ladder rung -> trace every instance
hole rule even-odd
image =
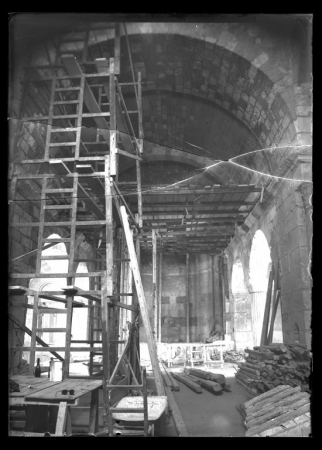
[[[39,305],[39,308],[37,309],[41,310],[41,314],[67,314],[67,309],[62,309],[64,308],[58,309],[60,308],[41,307]]]
[[[53,114],[52,119],[61,119],[74,118],[78,118],[78,114],[70,114],[66,115],[54,115]]]
[[[111,385],[107,384],[106,387],[106,388],[111,389],[143,389],[143,385]]]
[[[86,113],[82,114],[83,119],[84,118],[99,117],[111,116],[109,112],[101,112],[99,113]]]
[[[55,210],[68,209],[72,209],[72,205],[45,205],[45,209]]]
[[[36,328],[36,331],[39,332],[66,332],[67,329],[65,328]]]
[[[123,413],[144,413],[144,408],[110,408],[110,412]]]
[[[49,143],[48,146],[50,147],[54,147],[71,146],[76,146],[77,144],[77,142],[62,142],[60,143]]]
[[[39,346],[41,347],[35,347],[35,351],[38,352],[44,352],[59,351],[64,352],[66,351],[66,347],[58,347],[54,346],[50,347],[45,347]],[[75,347],[70,349],[71,352],[92,352],[96,350],[96,348],[94,347]],[[26,351],[31,351],[31,347],[27,347],[23,346],[24,347],[12,347],[12,349]],[[103,349],[98,348],[98,350],[102,350]]]
[[[64,87],[66,88],[55,88],[55,92],[68,91],[79,90],[82,88],[78,87],[66,87],[68,88]]]
[[[56,133],[69,132],[73,132],[73,131],[75,132],[79,129],[76,127],[69,127],[67,128],[57,128],[51,129],[51,133]]]
[[[57,255],[53,256],[41,256],[41,260],[69,260],[69,256],[68,255],[64,256],[65,255]]]
[[[73,188],[60,188],[56,189],[47,189],[46,188],[45,193],[54,193],[69,192],[73,192]]]
[[[64,101],[64,100],[62,101],[54,101],[53,104],[56,105],[74,104],[79,104],[79,100],[72,100],[66,101],[68,100]]]
[[[51,238],[44,238],[46,239],[42,239],[42,242],[52,243],[55,242],[59,243],[64,242],[71,242],[71,238],[61,238],[57,239]]]

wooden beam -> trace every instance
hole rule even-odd
[[[67,416],[68,406],[67,402],[60,402],[59,405],[57,420],[56,424],[55,435],[58,435],[63,436],[65,429],[67,420]]]
[[[152,293],[153,315],[153,333],[155,341],[156,343],[157,341],[157,326],[158,320],[157,295],[157,276],[156,278],[157,272],[156,262],[157,258],[156,239],[156,234],[155,230],[152,230]]]
[[[114,54],[115,68],[114,70],[116,75],[119,75],[120,73],[120,61],[121,57],[120,38],[120,24],[119,22],[115,22],[115,28],[114,47]]]
[[[272,311],[271,315],[270,326],[267,339],[267,344],[273,343],[272,342],[273,338],[274,326],[275,319],[278,305],[279,304],[280,296],[280,292],[279,288],[276,292],[273,304],[272,305]]]
[[[117,129],[116,118],[116,100],[115,85],[114,62],[114,58],[110,58],[109,61],[110,70],[109,85],[109,98],[110,120],[110,176],[115,177],[117,172],[116,169],[116,148],[117,134],[116,127]]]
[[[135,283],[141,315],[146,334],[148,346],[152,367],[154,373],[156,388],[158,395],[165,395],[159,364],[157,356],[157,351],[151,328],[143,287],[141,278],[132,237],[126,213],[125,207],[121,205],[120,210],[121,210],[123,226],[131,263],[131,268]]]
[[[170,388],[166,387],[165,389],[169,404],[170,409],[174,424],[178,437],[189,437],[187,430],[180,411],[173,395]]]
[[[189,296],[190,292],[189,291],[189,253],[187,253],[186,256],[186,340],[189,344],[190,340],[190,313]]]
[[[267,336],[269,323],[269,319],[271,303],[272,292],[272,288],[274,273],[274,267],[273,264],[269,275],[268,286],[267,290],[265,307],[263,321],[260,345],[266,345],[267,343]]]
[[[158,342],[162,342],[162,325],[161,321],[162,315],[162,263],[163,255],[161,251],[159,254],[159,270],[158,289]]]

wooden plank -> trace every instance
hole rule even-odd
[[[60,402],[59,407],[58,413],[56,426],[55,433],[56,435],[60,435],[62,436],[64,434],[66,425],[67,417],[67,409],[68,407],[67,402]]]
[[[116,127],[117,129],[116,120],[116,102],[115,85],[114,62],[114,58],[110,58],[109,61],[110,70],[109,85],[109,98],[110,120],[110,176],[116,176],[116,138],[117,140],[116,132],[117,134]]]
[[[247,417],[250,418],[254,416],[258,413],[268,405],[272,405],[281,400],[286,398],[293,397],[293,395],[301,391],[301,389],[299,385],[298,387],[294,388],[289,387],[289,389],[282,390],[282,391],[276,394],[272,397],[269,397],[257,403],[249,408],[247,408]]]
[[[162,325],[161,321],[162,317],[162,250],[159,254],[159,258],[158,285],[158,334],[158,342],[161,342],[162,329]]]
[[[189,437],[185,424],[180,411],[178,407],[174,397],[170,389],[166,387],[165,390],[168,400],[170,411],[178,437]]]
[[[267,344],[267,336],[269,320],[270,308],[271,306],[272,288],[274,273],[273,265],[269,275],[268,286],[267,290],[265,307],[263,321],[260,345],[264,345]]]
[[[39,298],[37,293],[34,297],[33,313],[32,318],[32,327],[31,338],[30,351],[29,372],[30,375],[33,375],[34,371],[35,361],[36,337],[36,330],[38,322],[38,302]]]
[[[96,433],[98,430],[98,422],[99,402],[99,389],[96,389],[92,391],[91,396],[90,415],[89,422],[89,427],[88,432],[91,433]]]
[[[256,395],[257,394],[257,390],[249,387],[250,386],[248,386],[236,376],[235,378],[236,382],[240,385],[248,392],[252,395]]]
[[[278,290],[274,299],[272,310],[271,318],[270,327],[268,334],[267,342],[270,343],[272,342],[273,335],[274,329],[274,325],[277,309],[280,298],[280,290]]]
[[[157,295],[157,276],[156,278],[157,272],[156,262],[157,258],[156,239],[156,231],[152,229],[152,293],[153,315],[153,333],[155,342],[157,342],[157,330],[158,318]]]
[[[290,411],[286,412],[279,416],[271,419],[266,422],[265,423],[255,427],[250,430],[246,431],[245,436],[251,436],[255,435],[275,426],[282,424],[288,420],[293,419],[310,411],[310,404],[308,401],[308,403],[295,410]]]
[[[190,302],[189,295],[190,294],[189,287],[190,278],[189,275],[189,253],[187,253],[186,256],[186,306],[186,340],[188,344],[190,341],[190,307],[189,300]]]
[[[272,397],[277,394],[283,391],[292,389],[294,389],[287,385],[280,385],[275,388],[260,395],[244,403],[245,408],[247,409],[252,407],[255,405],[259,404],[262,400],[266,400],[268,398]]]
[[[73,402],[82,396],[98,388],[102,385],[102,381],[99,379],[88,379],[80,378],[78,379],[66,379],[58,383],[52,383],[48,388],[42,389],[38,391],[25,396],[25,400],[29,402],[36,402],[34,401],[42,402],[58,402],[62,401],[69,402]],[[72,389],[75,391],[73,395],[69,394],[65,395],[61,392],[66,389],[68,391]]]
[[[71,349],[71,340],[72,318],[72,308],[73,298],[75,298],[71,295],[67,295],[66,297],[67,303],[66,308],[67,306],[66,327],[65,348],[65,360],[63,364],[63,379],[68,378],[69,374],[70,355]]]
[[[132,237],[130,230],[125,208],[123,205],[120,208],[125,236],[131,262],[131,268],[135,282],[135,285],[139,302],[141,315],[146,334],[148,346],[152,367],[154,374],[157,393],[161,396],[165,394],[160,370],[157,355],[156,345],[154,341],[147,309],[143,287],[139,269]]]
[[[254,416],[250,417],[246,419],[246,424],[249,429],[267,422],[269,420],[280,415],[289,411],[297,409],[302,406],[308,403],[309,399],[308,394],[299,392],[291,396],[291,398],[283,399],[282,400],[267,406],[261,410],[256,412],[258,413]]]
[[[160,361],[160,368],[163,378],[164,382],[166,387],[170,388],[174,387],[173,386],[169,377],[168,373],[166,372],[164,367],[162,363]]]
[[[195,392],[198,393],[202,393],[202,390],[200,386],[191,380],[184,376],[173,372],[171,374],[173,377],[187,386]]]
[[[171,382],[175,391],[180,391],[180,387],[177,382],[172,375],[172,373],[170,372],[168,372],[168,375]]]
[[[57,352],[58,351],[65,352],[65,348],[64,346],[60,347],[56,346],[52,346],[48,347],[44,346],[45,347],[35,347],[35,351],[38,352],[46,352],[53,353],[53,351]],[[86,352],[95,351],[100,352],[102,351],[102,347],[71,347],[70,351],[73,352]],[[26,346],[13,346],[10,348],[23,351],[30,351],[30,347]]]

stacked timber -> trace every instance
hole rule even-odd
[[[245,349],[246,357],[244,362],[237,362],[239,369],[236,375],[236,381],[240,384],[250,393],[254,395],[265,392],[281,385],[288,385],[292,387],[300,386],[303,391],[310,392],[309,387],[310,365],[310,354],[308,350],[300,344],[291,344],[287,345],[281,344],[269,344],[271,345],[256,346],[253,350]]]
[[[311,430],[310,423],[310,395],[306,392],[302,392],[299,385],[295,388],[287,385],[281,385],[244,403],[244,411],[245,423],[247,430],[245,434],[248,437],[262,437],[266,436],[275,437],[294,437],[309,436]]]
[[[184,384],[197,393],[202,393],[202,390],[200,386],[196,383],[189,377],[183,374],[179,374],[174,372],[172,372],[172,375],[175,379]]]
[[[184,374],[195,383],[210,392],[214,394],[221,394],[223,391],[230,392],[230,385],[226,383],[226,379],[224,375],[215,373],[208,371],[199,369],[191,368],[184,368]]]

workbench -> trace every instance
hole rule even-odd
[[[66,431],[67,436],[71,434],[71,418],[69,406],[77,405],[81,397],[91,392],[91,401],[89,427],[89,434],[98,431],[99,388],[102,386],[102,380],[82,379],[68,379],[61,381],[50,381],[44,377],[37,378],[32,376],[14,375],[9,378],[19,384],[20,392],[13,392],[9,394],[9,406],[24,406],[26,411],[26,418],[25,431],[36,431],[43,426],[46,427],[48,411],[50,427],[52,428],[54,422],[54,434],[63,436]],[[62,394],[64,390],[70,391],[73,390],[74,394]]]

